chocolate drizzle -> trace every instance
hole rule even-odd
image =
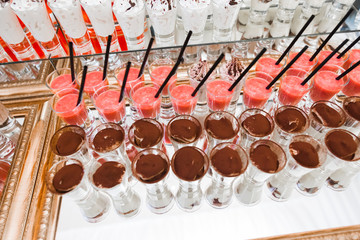
[[[350,161],[354,160],[356,152],[357,152],[359,146],[358,145],[357,141],[355,141],[353,136],[349,133],[347,131],[339,130],[334,130],[326,135],[325,139],[325,143],[329,151],[337,157],[344,160]]]
[[[56,172],[53,178],[52,183],[55,190],[60,193],[65,193],[69,192],[75,188],[81,181],[84,174],[84,170],[83,169],[80,165],[76,164],[68,164],[70,165],[66,165]]]
[[[238,3],[234,0],[230,0],[229,5],[234,6],[232,5],[237,5]]]
[[[135,6],[135,3],[130,0],[129,1],[130,7],[127,9],[125,10],[128,11],[133,7]]]
[[[109,161],[104,163],[97,169],[93,175],[93,181],[95,185],[96,186],[100,188],[110,188],[120,184],[125,173],[125,167],[121,163],[113,161]]]

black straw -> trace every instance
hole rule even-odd
[[[77,102],[77,106],[81,103],[83,92],[85,84],[87,72],[88,66],[85,65],[83,69],[82,78],[80,87],[79,94]]]
[[[335,27],[330,33],[313,55],[310,59],[309,61],[313,61],[318,54],[319,54],[323,47],[327,44],[330,39],[341,26],[345,21],[350,14],[352,13],[353,9],[351,8],[346,14]]]
[[[120,102],[122,101],[123,97],[126,84],[128,76],[131,66],[131,62],[129,62],[131,61],[127,62],[127,64],[123,80],[120,94],[119,101]]]
[[[315,69],[316,70],[313,70],[301,84],[301,85],[305,85],[322,67],[340,50],[349,40],[350,39],[345,39],[333,52],[329,54],[327,58],[322,61]]]
[[[170,72],[165,80],[160,87],[155,96],[155,98],[158,98],[161,93],[172,76],[176,73],[177,69],[179,66],[181,62],[180,60],[178,61],[177,61]]]
[[[180,51],[177,61],[181,61],[183,57],[184,52],[187,46],[189,41],[192,34],[192,33],[191,29],[188,33],[188,34],[185,40],[181,49],[180,50]]]
[[[304,46],[302,50],[292,59],[290,63],[285,66],[282,70],[270,83],[266,88],[268,90],[275,84],[277,80],[281,78],[284,73],[296,62],[299,57],[300,59],[300,57],[308,48],[307,44],[306,46]]]
[[[232,91],[241,80],[249,71],[256,63],[260,58],[267,50],[266,48],[263,48],[261,51],[253,60],[248,66],[240,75],[236,81],[235,79],[235,81],[228,90],[228,91]]]
[[[339,59],[347,53],[360,39],[360,36],[354,40],[344,51],[337,56],[338,60]]]
[[[336,77],[336,80],[340,80],[342,78],[358,66],[360,65],[360,60],[358,61],[345,71],[343,73]]]
[[[107,71],[108,61],[110,50],[111,45],[112,37],[111,35],[108,35],[106,50],[105,54],[103,76],[102,80],[104,81],[107,75]]]
[[[224,57],[225,56],[224,53],[221,53],[221,54],[212,66],[205,76],[197,86],[191,95],[193,98],[200,89],[205,82],[216,68],[221,61]]]
[[[310,24],[313,20],[315,17],[315,15],[311,15],[307,22],[306,22],[302,28],[295,37],[287,48],[277,61],[275,64],[276,65],[280,64],[280,63],[282,60],[290,50],[299,38]]]
[[[69,47],[70,57],[70,61],[71,75],[71,79],[73,84],[75,84],[75,71],[74,60],[73,47],[73,43],[71,42],[69,42]]]
[[[143,74],[147,61],[148,57],[152,47],[154,40],[153,36],[152,38],[151,36],[149,43],[145,54],[144,57],[139,73],[138,78]]]

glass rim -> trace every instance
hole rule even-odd
[[[166,126],[166,131],[170,139],[171,137],[170,129],[170,125],[175,121],[179,119],[186,119],[192,121],[194,121],[196,124],[200,129],[200,133],[202,133],[193,141],[185,144],[190,144],[195,142],[202,137],[203,128],[199,120],[193,116],[186,114],[181,114],[183,115],[179,115],[172,118]]]
[[[102,72],[102,74],[104,70],[103,67],[99,66],[89,66],[88,68],[87,75],[92,72]],[[98,84],[91,86],[87,86],[89,87],[84,86],[84,90],[90,88],[96,88],[98,86],[103,84],[103,82],[107,81],[108,75],[104,80],[100,81]],[[81,82],[83,73],[83,69],[77,74],[76,78],[75,78],[78,84],[81,85]],[[102,69],[100,70],[94,70],[96,69]]]
[[[96,103],[96,99],[102,95],[103,94],[109,91],[116,91],[121,92],[121,88],[119,86],[113,85],[105,85],[107,86],[103,86],[96,90],[91,98],[93,104],[97,109],[98,107]],[[118,107],[125,104],[125,92],[124,90],[124,95],[122,100],[115,106]],[[105,111],[108,110],[112,110],[115,108],[113,107],[106,107],[104,108],[100,108],[100,109]],[[106,87],[107,89],[108,90],[104,90]],[[103,89],[104,91],[102,91]],[[110,89],[111,88],[113,89]],[[101,93],[98,93],[99,92]]]
[[[85,107],[84,97],[82,97],[82,99],[80,103],[71,110],[62,112],[56,110],[55,107],[58,101],[69,95],[76,95],[78,98],[78,94],[79,90],[72,88],[66,88],[58,92],[52,96],[50,101],[51,103],[51,108],[55,113],[62,114],[72,112],[77,109],[82,108],[80,107]],[[70,90],[78,92],[76,93],[69,93],[62,96],[59,96],[59,92],[60,94],[63,90],[64,91],[68,89],[72,89]]]
[[[209,158],[210,165],[215,172],[224,177],[233,178],[235,178],[245,173],[249,165],[249,157],[245,150],[239,145],[232,142],[223,142],[218,144],[210,151]],[[228,146],[232,146],[232,149],[235,148],[241,152],[245,157],[245,164],[243,167],[243,159],[241,156],[242,166],[242,171],[239,175],[235,176],[225,176],[225,174],[219,172],[217,168],[213,165],[212,156],[213,158],[214,153]]]
[[[342,108],[345,112],[347,116],[354,120],[358,122],[360,122],[360,119],[357,119],[355,118],[350,114],[349,113],[345,107],[345,104],[352,102],[354,102],[354,101],[351,100],[355,99],[355,102],[359,102],[360,102],[360,96],[348,96],[350,97],[346,97],[343,101],[342,104]]]
[[[324,138],[323,139],[324,144],[326,148],[327,152],[331,154],[331,156],[342,161],[347,162],[356,162],[360,160],[360,147],[359,149],[360,143],[360,138],[353,133],[345,129],[337,128],[331,130],[326,133]],[[330,150],[325,142],[327,138],[331,133],[336,132],[336,131],[341,132],[348,133],[346,134],[350,135],[357,144],[357,150],[355,154],[358,153],[358,155],[356,159],[350,160],[343,159],[337,156]]]
[[[309,117],[304,110],[296,106],[290,105],[284,105],[282,106],[277,108],[275,111],[273,119],[275,124],[283,131],[290,134],[296,134],[303,133],[308,129],[310,125],[310,121]],[[301,113],[301,114],[306,120],[306,122],[303,131],[299,132],[289,132],[282,129],[279,124],[276,117],[278,113],[279,113],[287,109],[292,109],[296,110]]]
[[[58,88],[53,88],[50,86],[53,79],[57,77],[52,78],[52,77],[54,74],[58,74],[57,78],[58,77],[62,75],[64,75],[67,73],[63,74],[60,74],[59,76],[58,72],[63,71],[69,71],[70,76],[71,74],[71,69],[69,68],[63,67],[65,68],[58,68],[47,75],[45,82],[46,86],[51,90],[58,90]],[[75,72],[75,81],[73,82],[77,83],[76,79],[77,77]],[[70,84],[66,86],[68,86],[72,84],[73,86],[73,83]],[[51,78],[51,82],[50,80]]]
[[[67,125],[59,129],[55,132],[51,138],[50,143],[50,148],[52,151],[54,153],[59,156],[66,157],[66,156],[70,156],[76,153],[83,147],[86,142],[86,139],[87,137],[85,132],[84,129],[76,125]],[[72,153],[67,155],[63,155],[59,154],[58,150],[54,147],[52,146],[56,146],[57,141],[60,136],[65,132],[69,132],[67,131],[73,132],[76,131],[76,133],[80,135],[82,138],[82,140],[75,152]],[[76,129],[72,131],[71,131],[72,129]]]
[[[195,96],[191,96],[191,94],[190,93],[191,98],[189,99],[180,99],[175,97],[171,94],[171,90],[172,90],[178,86],[185,85],[189,86],[195,90],[196,89],[192,86],[191,86],[190,82],[184,81],[179,81],[181,82],[175,81],[173,82],[169,82],[168,89],[168,95],[169,95],[171,99],[176,99],[174,100],[185,102],[189,102],[194,100],[197,99],[199,94],[198,95],[199,90],[198,93],[197,91]],[[177,86],[172,86],[175,84]]]
[[[151,123],[155,125],[160,131],[161,138],[153,145],[147,148],[151,148],[155,146],[160,143],[163,139],[164,131],[164,129],[161,123],[155,119],[151,118],[142,118],[137,120],[133,123],[132,123],[127,132],[128,134],[128,138],[130,142],[132,145],[140,148],[142,149],[144,148],[139,147],[133,140],[130,136],[130,132],[132,129],[135,123],[139,121],[146,121]]]
[[[126,67],[127,63],[123,63],[114,70],[114,76],[119,85],[121,86],[122,84],[123,79],[118,79],[118,76],[121,70],[126,69]],[[137,81],[143,78],[145,74],[144,71],[143,72],[140,76],[135,79],[129,81],[129,77],[127,80],[127,84],[133,82]],[[131,68],[135,68],[140,70],[141,66],[140,64],[136,62],[132,62],[130,70]],[[135,65],[137,66],[134,66]]]
[[[240,124],[239,119],[235,117],[235,115],[229,112],[225,111],[214,111],[206,116],[203,123],[204,123],[204,128],[207,134],[208,134],[215,139],[218,139],[208,132],[208,131],[205,127],[206,123],[210,117],[211,117],[218,114],[222,114],[224,116],[228,116],[226,117],[231,118],[236,121],[236,127],[234,136],[233,136],[230,138],[227,139],[231,139],[235,137],[239,133],[240,129]]]
[[[105,123],[101,123],[94,128],[91,132],[87,138],[87,142],[90,149],[98,153],[108,153],[113,151],[117,149],[123,145],[125,141],[125,131],[121,125],[116,123],[111,122],[107,122]],[[116,146],[115,143],[111,149],[107,149],[104,151],[102,151],[96,150],[94,146],[93,145],[93,140],[100,131],[109,128],[110,128],[121,131],[123,135],[123,140],[119,143]]]
[[[175,152],[172,157],[170,163],[172,171],[176,176],[178,178],[183,181],[188,182],[193,182],[201,180],[207,173],[210,165],[210,161],[209,158],[205,152],[201,149],[197,147],[193,146],[185,146],[175,151]],[[175,160],[178,153],[187,148],[189,148],[194,149],[201,154],[204,160],[204,170],[203,175],[198,178],[199,179],[189,180],[185,180],[178,176],[178,175],[175,170]]]
[[[248,134],[254,137],[264,137],[269,136],[273,133],[275,126],[275,122],[273,118],[270,114],[263,110],[258,108],[249,108],[242,112],[242,113],[239,118],[240,128]],[[269,134],[264,136],[260,136],[254,135],[248,132],[243,126],[242,122],[245,120],[249,117],[254,115],[253,111],[254,112],[257,112],[262,115],[268,119],[270,124],[271,130]],[[245,117],[246,113],[250,113],[250,116],[249,116],[244,119],[241,118]],[[242,121],[240,120],[244,120]],[[262,113],[264,114],[261,114]]]
[[[306,85],[308,86],[306,90],[300,92],[304,92],[304,95],[312,89],[314,85],[314,81],[312,77],[307,83],[306,81],[305,87]],[[300,83],[304,81],[306,77],[302,78],[302,77],[290,75],[291,76],[282,76],[279,84],[279,89],[282,84],[283,80],[288,77],[293,77],[298,78]],[[299,68],[294,68],[297,69]]]
[[[223,81],[229,83],[230,83],[230,87],[233,83],[234,82],[228,79],[220,79],[216,78],[219,76],[216,76],[216,77],[212,79],[208,79],[206,82],[206,94],[209,94],[214,97],[232,98],[237,91],[236,87],[230,91],[226,91],[230,93],[229,95],[218,95],[213,93],[208,90],[209,83],[217,81]],[[227,76],[223,74],[220,74],[221,76],[225,76],[229,78],[234,79],[230,76]]]
[[[130,96],[131,101],[137,104],[143,104],[136,101],[133,98],[133,96],[135,93],[136,92],[135,89],[137,90],[143,87],[152,87],[158,90],[160,89],[160,85],[157,84],[157,83],[150,81],[152,82],[147,82],[143,81],[145,82],[140,82],[134,85],[130,91],[129,98]],[[151,103],[154,103],[160,100],[161,101],[162,92],[157,99],[153,102]],[[143,85],[142,87],[140,86],[141,84]],[[150,86],[151,85],[153,86]]]
[[[159,77],[154,77],[152,74],[152,68],[155,67],[170,66],[171,68],[172,69],[175,64],[175,63],[170,57],[166,57],[164,58],[158,58],[153,61],[154,62],[149,63],[149,62],[145,65],[147,65],[148,72],[151,80],[152,79],[159,79]],[[165,61],[163,62],[169,61],[169,63],[161,63],[163,61]],[[177,74],[175,73],[172,77],[173,77]],[[164,78],[163,82],[165,80]],[[159,63],[157,62],[161,62]]]
[[[335,103],[331,101],[323,100],[319,100],[321,101],[314,102],[311,106],[309,112],[309,119],[310,121],[314,121],[320,124],[324,127],[329,128],[338,128],[340,127],[345,123],[346,119],[346,113],[342,107]],[[342,119],[340,126],[333,127],[327,126],[324,125],[316,120],[315,119],[312,113],[312,111],[317,104],[325,104],[329,107],[330,107],[340,114],[340,115]]]

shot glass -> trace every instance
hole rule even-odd
[[[80,127],[74,125],[71,125],[58,129],[52,137],[50,143],[50,147],[53,153],[61,157],[76,159],[80,161],[84,165],[82,166],[87,166],[90,162],[90,158],[87,147],[86,142],[87,137],[85,131]]]
[[[125,106],[125,101],[124,97],[119,103],[121,88],[113,85],[105,86],[100,88],[93,94],[92,99],[93,103],[101,117],[104,122],[110,122],[117,123],[121,124],[125,122],[126,111]]]
[[[161,123],[153,119],[143,118],[145,119],[140,119],[134,122],[130,127],[128,133],[128,137],[131,144],[139,151],[143,150],[147,148],[161,148],[163,141],[164,129]]]
[[[329,66],[333,66],[332,68],[336,71],[338,68],[343,66],[347,61],[349,57],[349,54],[346,54],[340,58],[338,58],[339,54],[340,53],[336,53],[325,65],[322,69],[323,69]],[[321,50],[318,56],[318,65],[324,61],[332,52],[331,50]]]
[[[218,1],[212,0],[211,5],[213,13],[213,39],[215,42],[224,41],[230,41],[234,25],[240,10],[241,1],[234,1],[230,3],[225,1]]]
[[[160,87],[159,85],[155,83],[139,82],[140,83],[136,84],[130,92],[130,96],[131,98],[132,104],[136,110],[137,114],[142,118],[152,118],[157,119],[159,115],[161,106],[161,95],[157,98],[155,98],[155,96]],[[137,118],[139,118],[134,116],[135,112],[134,114],[133,112],[133,117]]]
[[[326,183],[329,188],[336,191],[343,191],[347,189],[351,183],[354,177],[359,173],[360,169],[360,161],[358,160],[355,162],[353,162],[348,165],[350,166],[345,166],[339,169],[334,172],[327,178]]]
[[[165,153],[160,150],[156,149],[149,148],[137,154],[132,164],[132,170],[133,174],[140,182],[144,183],[147,191],[146,200],[147,205],[151,212],[158,214],[162,214],[168,212],[172,207],[174,202],[173,199],[174,199],[173,195],[167,186],[166,180],[170,167],[170,163],[168,158]]]
[[[164,82],[168,75],[171,71],[173,67],[174,63],[170,58],[164,58],[161,57],[157,58],[150,64],[148,69],[151,81],[155,83],[160,86],[161,86],[163,82]],[[176,82],[177,76],[177,74],[174,74],[170,79],[168,83],[165,87],[162,92],[162,96],[164,97],[168,97],[168,90],[169,84],[173,83],[171,82]]]
[[[296,135],[305,133],[309,127],[310,123],[308,115],[304,111],[297,107],[288,105],[287,106],[283,106],[277,109],[274,116],[275,128],[274,133],[271,139],[276,142],[280,145],[286,147],[292,137]]]
[[[212,79],[208,79],[206,85],[207,101],[209,109],[214,112],[217,111],[228,111],[233,113],[235,112],[236,104],[238,100],[240,92],[240,90],[237,85],[232,91],[228,91],[228,90],[235,80],[231,77],[223,74],[219,74]]]
[[[338,128],[344,125],[346,119],[346,115],[344,111],[341,107],[334,103],[329,101],[318,101],[313,104],[310,109],[309,117],[310,123],[311,128],[308,129],[308,133],[312,136],[317,139],[322,139],[329,130]]]
[[[234,180],[245,172],[248,166],[248,157],[245,151],[238,145],[231,143],[221,143],[212,150],[210,154],[210,161],[212,172],[212,181],[211,185],[207,188],[206,193],[206,198],[211,207],[218,208],[224,208],[228,207],[231,203],[233,194],[233,189],[232,189]]]
[[[170,83],[168,88],[168,92],[170,96],[170,99],[176,114],[182,115],[186,114],[191,116],[194,111],[197,103],[198,97],[198,93],[194,96],[191,95],[195,89],[193,86],[192,86],[187,82],[179,82],[175,81],[171,83]]]
[[[360,96],[352,96],[350,97],[346,97],[343,102],[343,106],[342,104],[343,109],[346,113],[346,119],[344,125],[347,129],[348,130],[352,132],[356,135],[359,135],[360,131],[360,114],[359,116],[360,110]]]
[[[101,222],[107,215],[109,211],[111,203],[109,197],[105,194],[94,189],[89,183],[86,177],[86,171],[82,163],[75,159],[69,159],[61,161],[52,166],[46,176],[46,180],[47,188],[54,194],[68,197],[74,201],[78,206],[85,220],[91,223]]]
[[[84,128],[87,132],[91,131],[94,120],[91,112],[87,108],[84,103],[84,99],[77,105],[79,95],[79,91],[76,89],[72,89],[70,92],[67,88],[55,94],[51,99],[51,105],[52,109],[56,114],[58,116],[65,122],[70,125],[76,125]],[[64,91],[67,94],[63,94]]]
[[[284,149],[286,149],[288,162],[284,169],[280,172],[267,180],[267,186],[268,194],[270,198],[276,201],[285,201],[289,199],[291,195],[292,191],[295,187],[297,182],[302,176],[311,171],[321,166],[326,160],[327,154],[326,149],[322,146],[320,142],[308,135],[298,135],[294,136]]]
[[[186,146],[198,146],[199,141],[203,135],[203,130],[200,122],[196,118],[189,115],[180,115],[171,119],[166,128],[167,134],[175,150],[175,151],[182,148]]]
[[[204,123],[204,127],[206,131],[208,140],[208,152],[210,152],[212,148],[221,143],[226,142],[234,142],[237,137],[239,136],[240,126],[239,122],[235,116],[230,113],[222,111],[214,112],[208,115],[205,119]]]
[[[90,182],[94,188],[101,192],[104,192],[108,194],[112,200],[113,205],[117,213],[121,216],[127,217],[131,217],[135,215],[139,212],[141,201],[140,197],[136,192],[132,190],[127,180],[131,170],[126,168],[126,163],[124,162],[115,155],[99,156],[91,166],[89,170],[88,177]]]
[[[348,84],[343,87],[342,92],[344,94],[347,96],[360,96],[360,69],[358,68],[356,68],[346,75],[347,76]],[[357,58],[352,64],[351,62],[351,66],[355,63],[359,60]],[[345,65],[344,63],[344,69],[348,69],[350,66],[346,67],[345,68],[346,63]]]
[[[58,68],[49,74],[46,79],[46,86],[50,89],[53,94],[55,94],[65,89],[69,89],[70,94],[72,91],[70,90],[74,89],[78,89],[79,86],[76,81],[72,83],[71,74],[71,70],[68,68]],[[66,91],[63,91],[62,94],[66,95]]]
[[[262,109],[268,101],[273,92],[273,88],[267,89],[266,88],[268,85],[273,79],[269,74],[261,72],[253,72],[255,73],[250,73],[245,81],[243,92],[243,103],[246,109],[249,108],[257,108]]]
[[[249,150],[249,155],[250,163],[247,170],[243,176],[235,185],[235,195],[242,204],[250,206],[255,205],[260,202],[262,196],[263,186],[266,180],[275,174],[277,174],[286,166],[287,160],[286,155],[284,151],[279,145],[274,142],[270,140],[258,140],[252,144]]]
[[[88,94],[91,98],[95,92],[102,87],[108,85],[108,81],[107,76],[103,81],[103,68],[99,66],[89,66],[88,69],[86,76],[86,80],[84,88],[84,92]],[[82,70],[78,75],[77,77],[77,81],[80,86],[81,84],[83,72]]]
[[[286,59],[288,58],[284,57],[280,63],[276,65],[276,63],[278,59],[282,54],[281,52],[271,49],[269,49],[266,54],[263,55],[257,62],[255,66],[255,71],[258,72],[262,72],[267,74],[272,77],[270,78],[275,78],[281,71],[286,64],[287,63]]]
[[[126,97],[130,98],[130,92],[133,87],[140,82],[144,82],[144,74],[141,74],[139,77],[141,65],[140,64],[136,62],[132,62],[129,72],[125,88],[125,91]],[[125,74],[126,68],[127,63],[123,63],[125,64],[122,64],[114,70],[115,74],[115,77],[120,87],[121,86],[122,86],[123,79]]]
[[[201,149],[195,147],[187,146],[176,151],[173,156],[171,162],[171,167],[173,172],[179,180],[179,187],[176,194],[175,198],[179,208],[187,212],[193,212],[200,208],[203,194],[200,185],[201,180],[204,176],[208,170],[209,166],[209,160],[207,156]]]
[[[181,15],[183,22],[184,27],[186,34],[190,31],[194,32],[193,33],[190,40],[190,43],[201,43],[203,40],[205,27],[209,9],[210,5],[210,0],[195,1],[195,0],[188,1],[184,0],[179,0],[180,10]]]
[[[305,51],[299,58],[290,68],[296,68],[304,70],[307,72],[309,72],[316,66],[318,62],[318,58],[316,58],[312,61],[310,61],[311,56],[312,58],[313,52],[309,51]],[[294,48],[294,50],[290,51],[288,61],[289,63],[301,50],[301,48]]]
[[[118,1],[114,1],[113,10],[114,13],[124,34],[129,51],[130,50],[143,49],[145,46],[145,17],[146,19],[145,12],[145,4],[143,0],[138,0],[133,2],[129,4],[129,8],[125,7],[122,1],[116,0]]]
[[[208,62],[204,60],[205,61],[200,61],[191,65],[188,70],[188,76],[190,81],[190,85],[196,88],[197,86],[205,76],[206,74],[209,70],[209,66]],[[200,88],[197,94],[198,96],[198,100],[197,104],[201,106],[206,106],[207,101],[206,94],[206,88],[207,80],[204,85]],[[214,75],[212,74],[208,80],[210,80]]]
[[[146,1],[146,8],[149,15],[150,20],[155,33],[156,43],[159,46],[173,46],[175,43],[175,28],[177,9],[177,1],[171,0],[163,2],[151,1]],[[159,9],[159,5],[163,5],[160,7]]]
[[[312,196],[319,192],[319,191],[329,176],[337,170],[341,168],[351,166],[355,166],[360,159],[360,142],[359,138],[352,133],[346,130],[340,129],[335,129],[328,132],[325,136],[323,143],[327,149],[327,161],[320,167],[306,174],[299,179],[297,183],[297,190],[304,195],[308,196]]]
[[[270,139],[272,135],[274,128],[274,121],[272,117],[267,113],[263,110],[254,108],[255,109],[249,109],[245,111],[241,114],[239,119],[241,130],[241,139],[240,144],[244,149],[248,149],[252,143],[258,140],[263,139]]]

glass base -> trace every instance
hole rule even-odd
[[[339,181],[336,181],[332,179],[329,177],[326,182],[327,187],[328,187],[333,190],[336,191],[342,191],[346,190],[347,186],[343,186],[339,184]]]
[[[316,187],[308,188],[302,185],[301,182],[297,182],[296,186],[297,186],[296,188],[298,192],[306,196],[314,196],[318,194],[319,193],[320,187]]]
[[[270,181],[266,183],[267,189],[267,196],[274,201],[283,202],[288,200],[291,194],[293,189],[293,185],[289,186],[287,185],[279,187],[273,186],[271,182]]]
[[[204,31],[197,33],[192,33],[192,35],[189,41],[189,43],[194,44],[202,43],[204,39]],[[188,34],[187,30],[186,32],[186,36]]]
[[[134,38],[128,37],[125,36],[126,42],[129,50],[133,50],[144,49],[145,47],[145,37],[144,32],[143,34],[139,36]]]
[[[82,211],[84,219],[87,221],[91,223],[97,223],[102,221],[108,216],[110,208],[110,198],[105,194],[101,192],[98,192],[97,203],[95,203],[99,206],[103,206],[103,208],[96,216],[92,217],[87,217],[84,211]]]
[[[226,41],[230,41],[231,40],[232,30],[231,28],[225,29],[220,29],[214,28],[213,33],[213,41],[218,42]]]
[[[166,46],[174,46],[175,44],[175,31],[167,35],[160,35],[156,33],[155,32],[156,45],[159,46],[165,47]]]
[[[170,211],[174,204],[173,198],[171,198],[170,202],[167,202],[169,203],[162,205],[164,206],[153,206],[149,204],[151,203],[147,202],[147,206],[151,212],[155,213],[156,214],[163,214],[168,212],[169,211]]]

